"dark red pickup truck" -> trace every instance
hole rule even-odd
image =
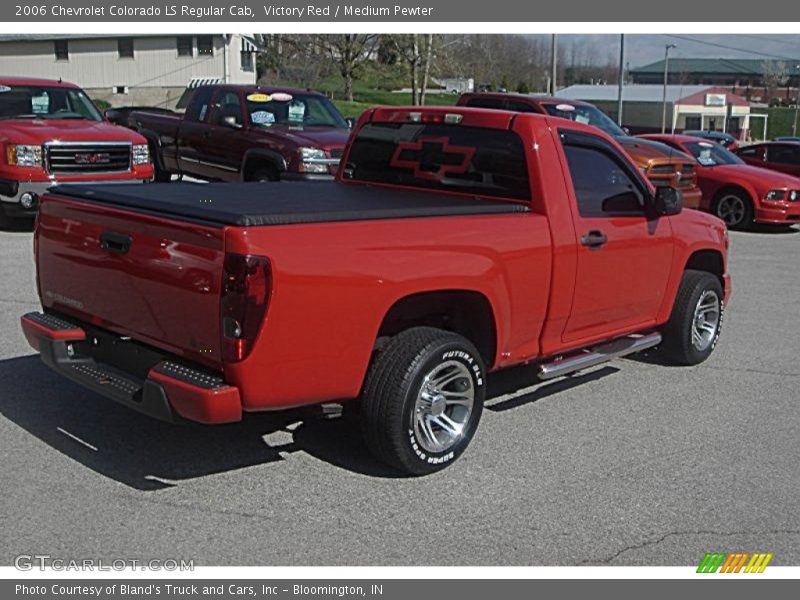
[[[488,372],[519,364],[536,364],[543,381],[660,344],[665,361],[688,365],[704,361],[714,350],[731,285],[726,266],[728,240],[724,222],[708,214],[682,209],[678,190],[652,187],[615,141],[594,127],[546,116],[477,108],[375,108],[363,114],[346,151],[336,185],[172,184],[139,188],[60,186],[44,196],[36,232],[37,281],[44,312],[22,316],[23,331],[45,363],[72,380],[129,407],[163,419],[221,423],[241,420],[243,413],[358,399],[366,443],[380,459],[406,473],[422,474],[444,467],[462,453],[475,433],[482,410]]]
[[[324,95],[312,91],[258,86],[208,85],[192,89],[187,101],[185,114],[141,111],[131,112],[127,123],[148,139],[156,170],[156,181],[168,181],[172,174],[187,175],[211,181],[276,181],[280,179],[333,180],[349,132],[348,124],[335,107]]]

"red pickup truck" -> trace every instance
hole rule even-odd
[[[37,79],[0,77],[0,227],[13,218],[29,217],[35,214],[40,196],[48,187],[58,183],[99,181],[140,182],[151,180],[153,173],[146,141],[138,134],[106,122],[96,106],[80,88],[70,83]]]
[[[271,181],[295,179],[310,180],[333,180],[341,154],[350,132],[348,124],[335,107],[324,95],[309,90],[239,85],[208,85],[191,89],[185,101],[185,114],[141,111],[133,111],[128,118],[129,125],[148,139],[154,159],[157,181],[169,181],[172,174],[187,175],[211,181]]]
[[[46,364],[74,381],[127,406],[163,419],[221,423],[241,420],[243,413],[357,399],[367,445],[385,462],[406,473],[423,474],[444,467],[462,453],[474,435],[481,414],[488,372],[519,364],[535,364],[543,381],[660,344],[666,361],[690,366],[706,359],[714,349],[731,286],[726,264],[728,240],[724,223],[711,215],[681,208],[679,190],[651,186],[614,140],[594,127],[547,116],[480,109],[435,107],[370,109],[363,114],[344,154],[337,183],[280,185],[176,183],[139,188],[59,186],[44,197],[35,234],[37,278],[43,311],[22,316],[23,331]]]

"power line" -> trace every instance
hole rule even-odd
[[[668,37],[678,39],[699,44],[711,46],[736,51],[741,53],[760,56],[785,61],[795,62],[799,60],[797,57],[790,57],[759,52],[751,50],[745,50],[732,46],[697,39],[673,34],[662,34]]]
[[[787,40],[771,38],[771,37],[755,35],[751,34],[735,34],[739,37],[743,37],[779,44],[783,44],[788,46],[792,46],[796,48],[800,48],[800,43],[787,41]]]

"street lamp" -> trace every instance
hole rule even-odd
[[[664,74],[663,87],[662,112],[662,118],[661,133],[664,134],[666,130],[666,115],[667,93],[668,76],[669,54],[670,49],[677,48],[677,44],[667,44],[665,47]]]

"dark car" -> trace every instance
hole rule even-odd
[[[786,173],[795,176],[800,176],[800,143],[794,142],[764,142],[737,149],[736,154],[748,164]]]
[[[779,136],[774,138],[774,141],[785,142],[800,142],[800,136]]]
[[[686,130],[682,132],[684,135],[706,139],[716,142],[733,151],[738,147],[738,142],[735,137],[727,133],[716,131]]]

